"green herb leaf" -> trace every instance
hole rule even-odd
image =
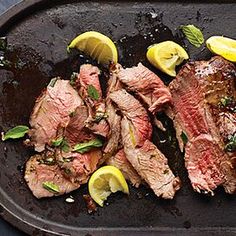
[[[204,42],[204,37],[200,29],[193,25],[187,25],[185,26],[181,26],[180,28],[186,37],[189,42],[196,47],[200,47]]]
[[[186,134],[182,131],[182,132],[180,136],[185,146],[187,144],[188,140],[188,138]]]
[[[55,184],[51,182],[47,181],[45,183],[44,181],[42,185],[43,187],[44,188],[50,192],[55,193],[59,193],[60,191],[59,186],[58,186]]]
[[[229,141],[225,146],[225,150],[229,152],[233,152],[236,151],[236,134],[232,135],[229,139]]]
[[[6,67],[11,65],[11,62],[10,61],[5,59],[4,56],[0,56],[0,67]]]
[[[63,141],[63,137],[61,137],[55,140],[52,140],[51,142],[52,146],[53,146],[57,147],[61,145]]]
[[[74,72],[73,72],[70,79],[70,83],[73,87],[74,86],[78,77],[78,73]]]
[[[19,138],[24,137],[24,135],[28,132],[29,128],[26,126],[21,125],[17,126],[13,128],[8,131],[3,135],[2,136],[2,141],[4,141],[8,139],[15,139]]]
[[[92,148],[97,147],[101,147],[103,144],[101,140],[96,138],[96,139],[83,143],[76,144],[73,149],[74,152],[78,152],[83,154],[84,153],[90,151]]]
[[[49,86],[54,87],[58,79],[58,77],[51,79],[50,83],[49,81]]]
[[[224,107],[226,107],[232,103],[233,102],[233,98],[231,97],[224,96],[226,97],[222,97],[220,100],[220,105]]]
[[[70,150],[70,147],[68,143],[64,138],[63,140],[60,146],[61,146],[62,151],[67,152],[71,151]]]
[[[88,91],[88,95],[95,100],[98,100],[100,96],[99,95],[99,94],[97,90],[93,85],[89,85],[87,91]]]
[[[7,38],[5,37],[0,37],[0,49],[1,51],[5,51],[7,48]]]

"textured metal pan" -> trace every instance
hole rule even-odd
[[[65,78],[87,60],[78,55],[68,56],[66,52],[66,44],[79,33],[89,30],[96,30],[104,33],[117,42],[121,65],[132,66],[141,61],[154,70],[147,62],[145,58],[146,49],[150,44],[164,40],[174,40],[182,44],[185,43],[176,29],[182,24],[192,23],[201,27],[206,38],[211,35],[224,35],[236,38],[235,32],[236,4],[231,1],[226,1],[222,4],[215,1],[203,2],[167,1],[136,2],[132,1],[48,1],[33,0],[25,1],[0,17],[0,36],[6,35],[10,46],[6,56],[15,65],[7,69],[0,69],[0,125],[1,131],[19,124],[27,124],[35,100],[42,88],[46,86],[51,77],[59,75]],[[119,194],[110,198],[106,206],[93,215],[88,215],[81,195],[87,192],[86,185],[72,194],[77,201],[72,205],[65,202],[65,196],[49,199],[36,200],[28,189],[23,179],[23,173],[24,163],[32,153],[23,146],[21,141],[0,143],[0,202],[1,206],[0,213],[3,217],[14,225],[31,235],[44,235],[48,234],[63,235],[144,235],[148,234],[153,235],[160,233],[160,235],[231,235],[236,233],[235,217],[236,213],[236,201],[235,196],[226,195],[222,189],[217,189],[215,197],[203,196],[193,192],[184,167],[182,155],[177,147],[172,123],[161,115],[168,128],[168,133],[154,131],[153,140],[166,155],[174,172],[180,176],[183,182],[183,186],[172,202],[159,199],[148,189],[144,187],[137,189],[131,188],[131,193],[129,197]],[[205,49],[199,50],[189,46],[188,50],[193,59],[207,59],[212,55]],[[156,71],[168,84],[171,79]],[[159,144],[159,140],[166,139],[165,143]]]

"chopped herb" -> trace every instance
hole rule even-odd
[[[6,67],[11,65],[11,62],[10,61],[5,59],[4,56],[0,56],[0,67]]]
[[[71,174],[71,170],[67,168],[66,168],[64,169],[63,169],[66,174],[69,175]]]
[[[56,162],[54,158],[54,157],[51,156],[45,159],[41,159],[37,160],[41,163],[40,164],[50,165],[54,165]]]
[[[5,37],[0,37],[0,49],[1,51],[5,51],[7,48],[7,38]]]
[[[167,170],[166,168],[163,173],[166,174],[170,173],[169,172],[168,168]]]
[[[63,141],[63,137],[61,137],[55,140],[52,140],[51,142],[52,146],[57,147],[61,145]]]
[[[4,134],[2,136],[2,141],[4,141],[8,139],[15,139],[19,138],[24,137],[24,135],[28,132],[29,128],[29,127],[21,125],[17,126],[11,129]]]
[[[232,103],[233,102],[233,98],[231,97],[224,96],[226,97],[222,97],[220,100],[220,105],[224,107],[226,107]]]
[[[55,193],[59,193],[60,191],[59,186],[58,186],[55,184],[51,182],[47,181],[45,183],[44,181],[42,185],[43,187],[44,188],[50,192]]]
[[[107,118],[109,116],[107,114],[103,112],[100,112],[96,114],[94,121],[97,123],[98,123],[103,119]]]
[[[102,147],[103,144],[101,140],[97,138],[95,139],[87,142],[76,144],[73,149],[74,152],[84,153],[90,151],[92,148],[97,147]]]
[[[88,95],[95,100],[98,100],[100,96],[99,95],[99,94],[97,90],[93,85],[89,85],[87,91],[88,91]]]
[[[64,138],[61,144],[61,147],[62,151],[67,152],[69,152],[70,148],[69,144],[68,143]]]
[[[185,146],[187,144],[188,140],[188,138],[186,134],[184,134],[186,133],[182,131],[181,135],[180,136]]]
[[[204,42],[204,37],[200,29],[193,25],[187,25],[185,26],[181,26],[180,28],[186,37],[189,42],[196,47],[200,47]]]
[[[228,142],[225,146],[225,150],[229,152],[233,152],[236,151],[236,132],[235,134],[231,136],[228,140]]]
[[[73,111],[69,113],[69,117],[74,117],[76,115],[76,111]]]
[[[78,75],[78,73],[74,72],[73,72],[70,79],[70,83],[73,87],[75,85]]]
[[[58,77],[51,79],[50,84],[49,82],[49,86],[54,87],[58,79]]]

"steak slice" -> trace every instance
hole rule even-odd
[[[148,115],[146,111],[139,101],[132,96],[123,89],[113,92],[109,95],[110,99],[116,104],[121,111],[123,115],[124,116],[128,118],[131,122],[133,126],[134,130],[129,132],[132,132],[133,142],[135,142],[137,146],[142,146],[144,142],[146,139],[150,139],[152,134],[152,128]]]
[[[118,150],[120,144],[121,134],[121,124],[120,126],[121,120],[121,116],[117,114],[117,111],[109,96],[110,94],[111,93],[120,89],[121,89],[121,85],[118,79],[117,75],[117,71],[119,71],[119,65],[116,65],[113,69],[112,73],[108,82],[107,96],[106,101],[106,112],[108,116],[107,119],[108,122],[110,127],[110,131],[108,135],[108,140],[106,145],[103,151],[104,155],[104,159],[106,159],[115,155]]]
[[[133,186],[137,187],[141,184],[142,180],[136,171],[127,159],[125,154],[124,149],[120,149],[115,155],[107,159],[106,163],[107,165],[111,165],[117,167],[123,174],[125,178],[126,179],[131,182]]]
[[[54,163],[50,165],[45,164],[41,163],[42,157],[42,155],[40,155],[36,154],[29,159],[26,164],[25,175],[24,177],[28,185],[34,196],[38,198],[49,197],[60,195],[71,192],[72,191],[79,188],[81,184],[77,183],[73,183],[68,179],[64,177],[60,168],[57,163]],[[54,193],[44,188],[42,184],[46,182],[49,182],[54,184],[58,186],[59,190],[59,192],[58,193]]]
[[[109,130],[109,126],[106,120],[105,119],[106,113],[105,108],[105,104],[102,98],[102,92],[99,80],[99,76],[100,72],[98,68],[89,64],[85,64],[80,67],[80,73],[75,75],[77,76],[75,84],[76,87],[80,96],[85,102],[88,108],[88,112],[89,114],[88,118],[86,122],[86,127],[92,131],[94,133],[102,136],[107,137]]]
[[[30,124],[32,128],[29,133],[30,138],[31,142],[34,146],[36,151],[40,152],[44,150],[46,144],[50,144],[51,140],[56,138],[57,134],[58,127],[65,127],[68,125],[70,118],[70,113],[83,104],[83,102],[75,89],[71,86],[69,81],[65,80],[58,79],[51,82],[36,101],[33,111],[30,118]]]
[[[175,177],[168,165],[167,159],[157,148],[152,142],[147,139],[145,141],[141,147],[138,147],[134,144],[131,132],[130,131],[133,127],[131,122],[125,117],[121,121],[122,133],[122,138],[124,146],[124,150],[127,158],[137,172],[147,183],[158,197],[161,197],[167,199],[172,199],[177,191],[180,187],[180,181],[179,177]]]
[[[167,163],[167,159],[165,157],[150,140],[152,131],[152,128],[146,111],[138,100],[124,90],[119,90],[111,93],[110,96],[111,100],[115,103],[122,112],[123,116],[121,123],[121,130],[122,142],[124,147],[124,151],[128,160],[143,180],[145,180],[153,190],[156,195],[167,199],[171,199],[174,197],[175,193],[180,187],[180,182],[179,178],[174,176]]]
[[[234,102],[236,99],[235,85],[236,73],[236,69],[234,65],[222,58],[217,56],[208,61],[203,61],[188,63],[182,68],[175,79],[170,83],[169,87],[173,98],[172,103],[171,111],[168,111],[169,116],[173,119],[174,125],[176,129],[176,133],[181,149],[183,149],[183,143],[180,136],[184,132],[188,139],[185,152],[185,164],[193,187],[196,191],[205,193],[210,192],[213,196],[213,191],[218,185],[223,185],[227,193],[234,193],[236,190],[236,172],[232,161],[236,158],[235,153],[230,153],[225,150],[228,137],[234,135],[235,129],[235,112],[232,108],[232,104],[228,107],[222,104],[222,99],[229,98]]]
[[[128,90],[136,93],[148,106],[149,111],[154,114],[158,111],[162,110],[165,105],[171,103],[171,95],[169,90],[158,76],[140,63],[135,67],[125,69],[121,68],[118,74],[120,81],[127,86]]]
[[[82,154],[74,152],[68,152],[66,153],[62,151],[58,151],[57,154],[57,160],[62,171],[62,174],[73,183],[86,184],[91,174],[97,169],[99,161],[102,157],[102,151],[98,149],[94,149],[90,151]]]

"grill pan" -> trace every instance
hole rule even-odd
[[[236,16],[236,5],[234,1],[203,1],[152,1],[148,2],[122,1],[58,1],[32,0],[23,2],[12,8],[0,17],[0,36],[7,36],[9,47],[6,57],[13,62],[14,66],[9,69],[0,69],[0,131],[6,130],[19,124],[27,124],[36,98],[53,76],[60,76],[68,79],[72,71],[78,71],[79,65],[88,62],[88,58],[83,57],[77,53],[68,56],[66,46],[77,34],[90,30],[99,31],[111,37],[117,44],[120,63],[126,67],[135,65],[140,61],[157,73],[167,84],[172,80],[153,68],[145,59],[146,48],[151,44],[167,40],[173,40],[182,45],[186,45],[191,59],[208,59],[212,56],[206,48],[197,49],[189,45],[183,38],[178,29],[179,25],[194,24],[201,28],[206,39],[212,35],[224,35],[229,37],[236,38],[235,24]],[[168,158],[169,163],[175,174],[179,175],[183,183],[181,190],[177,192],[176,197],[172,201],[159,199],[150,190],[144,186],[138,189],[130,188],[130,197],[118,193],[110,197],[104,208],[99,208],[97,213],[89,215],[82,197],[87,191],[86,185],[71,194],[76,200],[74,204],[69,204],[65,202],[67,196],[38,200],[34,198],[23,179],[24,164],[33,152],[23,146],[21,141],[0,142],[0,206],[0,215],[18,228],[31,235],[170,235],[236,235],[236,196],[226,195],[221,187],[216,190],[214,197],[203,195],[193,192],[184,167],[183,154],[179,151],[172,123],[162,114],[158,114],[168,129],[166,133],[154,129],[153,140]],[[102,77],[103,88],[106,88],[106,79]],[[161,144],[159,140],[167,140]]]

